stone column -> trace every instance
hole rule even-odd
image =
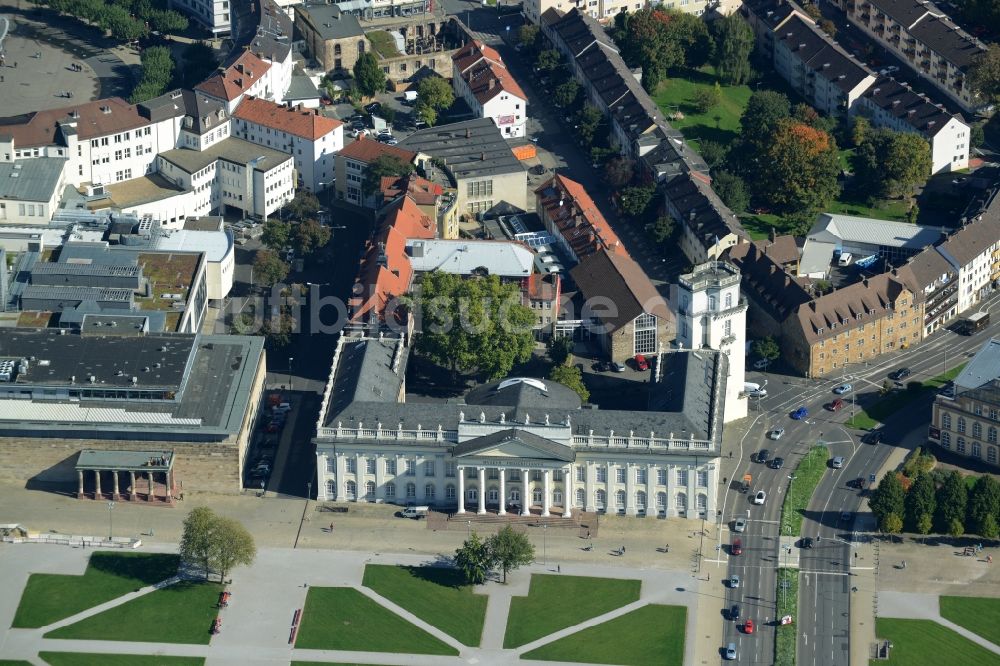
[[[82,499],[84,496],[84,475],[82,470],[78,470],[78,499]]]
[[[384,463],[384,456],[381,454],[377,454],[375,458],[376,463],[375,468],[376,500],[385,500],[384,489],[384,483],[385,483],[383,471]]]
[[[637,508],[635,500],[635,478],[634,476],[635,470],[630,464],[625,463],[626,490],[626,515],[631,516],[635,516],[637,512]]]
[[[478,492],[478,514],[486,514],[486,499],[485,476],[485,467],[477,467],[478,475],[478,483],[479,487]]]
[[[335,501],[342,502],[346,500],[346,460],[343,454],[337,453],[335,463],[336,475],[335,482],[336,486]]]
[[[154,480],[153,473],[151,470],[148,474],[148,479],[149,491],[147,497],[147,501],[152,501],[154,498]]]
[[[102,495],[100,474],[100,470],[94,470],[95,482],[95,500],[102,499]]]
[[[365,497],[365,479],[366,467],[363,465],[364,459],[360,453],[356,453],[355,456],[355,501],[363,501],[363,497]]]
[[[675,503],[676,481],[676,465],[666,465],[666,492],[667,496],[666,517],[677,516]]]
[[[172,502],[172,475],[171,471],[164,472],[165,487],[166,489],[165,494],[165,498],[167,502]]]
[[[521,472],[523,481],[522,482],[522,507],[521,516],[530,516],[530,505],[531,499],[530,492],[529,469],[522,469]]]
[[[688,516],[691,516],[693,512],[695,518],[697,518],[697,468],[688,471],[687,479],[688,481],[688,486],[686,490],[688,497]]]
[[[118,470],[111,470],[113,483],[113,488],[112,501],[120,501],[119,487]]]
[[[135,473],[134,471],[130,471],[129,474],[130,483],[129,490],[129,499],[134,502],[137,498],[137,495]]]
[[[499,470],[499,492],[500,498],[498,514],[502,516],[506,514],[505,501],[506,503],[506,489],[505,484],[506,470],[502,466]]]
[[[551,490],[550,486],[552,470],[546,468],[543,472],[543,503],[542,516],[547,518],[550,514]]]
[[[658,515],[658,509],[656,503],[657,496],[656,489],[656,468],[652,465],[647,465],[646,489],[647,499],[646,517]]]
[[[564,511],[563,516],[566,518],[572,518],[572,508],[575,500],[574,493],[573,479],[574,469],[574,465],[569,465],[568,469],[564,473],[564,480],[565,484],[564,495]]]
[[[456,470],[458,481],[457,495],[458,499],[458,507],[457,514],[465,514],[465,501],[464,492],[465,494],[464,480],[465,468],[461,466],[456,465]]]
[[[585,510],[588,512],[595,512],[594,495],[594,484],[596,472],[596,467],[589,462],[587,462],[585,472]]]

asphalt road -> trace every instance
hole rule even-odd
[[[720,612],[726,620],[723,644],[737,643],[739,664],[772,664],[776,613],[776,572],[782,555],[778,541],[780,506],[797,463],[815,442],[827,444],[832,456],[845,456],[844,469],[827,469],[804,516],[802,536],[819,537],[811,550],[799,550],[800,583],[798,620],[798,663],[813,666],[840,666],[849,663],[849,612],[851,545],[859,533],[871,532],[875,526],[871,514],[857,514],[863,500],[862,489],[848,488],[847,481],[860,477],[866,480],[878,471],[890,454],[892,445],[915,428],[926,428],[930,402],[901,411],[884,423],[885,440],[879,445],[860,444],[860,433],[842,426],[856,407],[877,400],[882,383],[891,371],[904,365],[914,372],[906,381],[924,381],[964,362],[992,335],[1000,335],[1000,322],[995,319],[990,328],[970,338],[945,330],[936,332],[916,348],[884,357],[866,366],[849,367],[840,375],[817,381],[768,373],[748,372],[747,381],[765,384],[768,392],[733,454],[736,465],[723,461],[730,479],[722,504],[727,528],[737,516],[749,517],[748,530],[741,536],[724,529],[718,543],[720,558],[728,558],[727,573],[741,575],[741,588],[726,590]],[[845,380],[854,386],[854,392],[844,397],[847,405],[836,413],[823,408],[835,397],[831,390]],[[773,470],[749,459],[763,448],[785,459],[784,469]],[[739,493],[738,482],[746,472],[754,475],[750,493]],[[799,406],[806,406],[811,414],[804,421],[791,420],[788,414]],[[768,496],[764,507],[751,505],[750,499],[757,490],[764,490]],[[730,543],[736,535],[742,538],[743,556],[731,556]],[[728,610],[734,602],[741,605],[741,622],[728,620]],[[771,427],[785,427],[785,435],[777,441],[766,438]],[[747,617],[757,625],[753,636],[741,631]],[[996,311],[1000,293],[988,300],[984,307]],[[840,519],[843,512],[850,512],[851,520]]]

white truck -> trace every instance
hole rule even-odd
[[[429,506],[408,506],[401,512],[401,516],[405,518],[416,519],[426,518],[430,510]]]

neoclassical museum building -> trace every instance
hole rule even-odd
[[[436,399],[406,394],[405,375],[410,350],[406,337],[340,337],[323,400],[315,438],[319,501],[425,504],[442,511],[572,517],[576,511],[645,516],[698,518],[715,516],[727,368],[727,355],[713,350],[673,351],[659,354],[646,383],[631,384],[646,394],[645,402],[629,410],[605,410],[582,404],[577,393],[551,380],[515,377],[480,385],[458,398]]]

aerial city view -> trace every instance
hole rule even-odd
[[[8,0],[0,6],[0,666],[239,665],[416,666],[594,664],[629,666],[1000,666],[1000,504],[1000,292],[1000,0]]]

